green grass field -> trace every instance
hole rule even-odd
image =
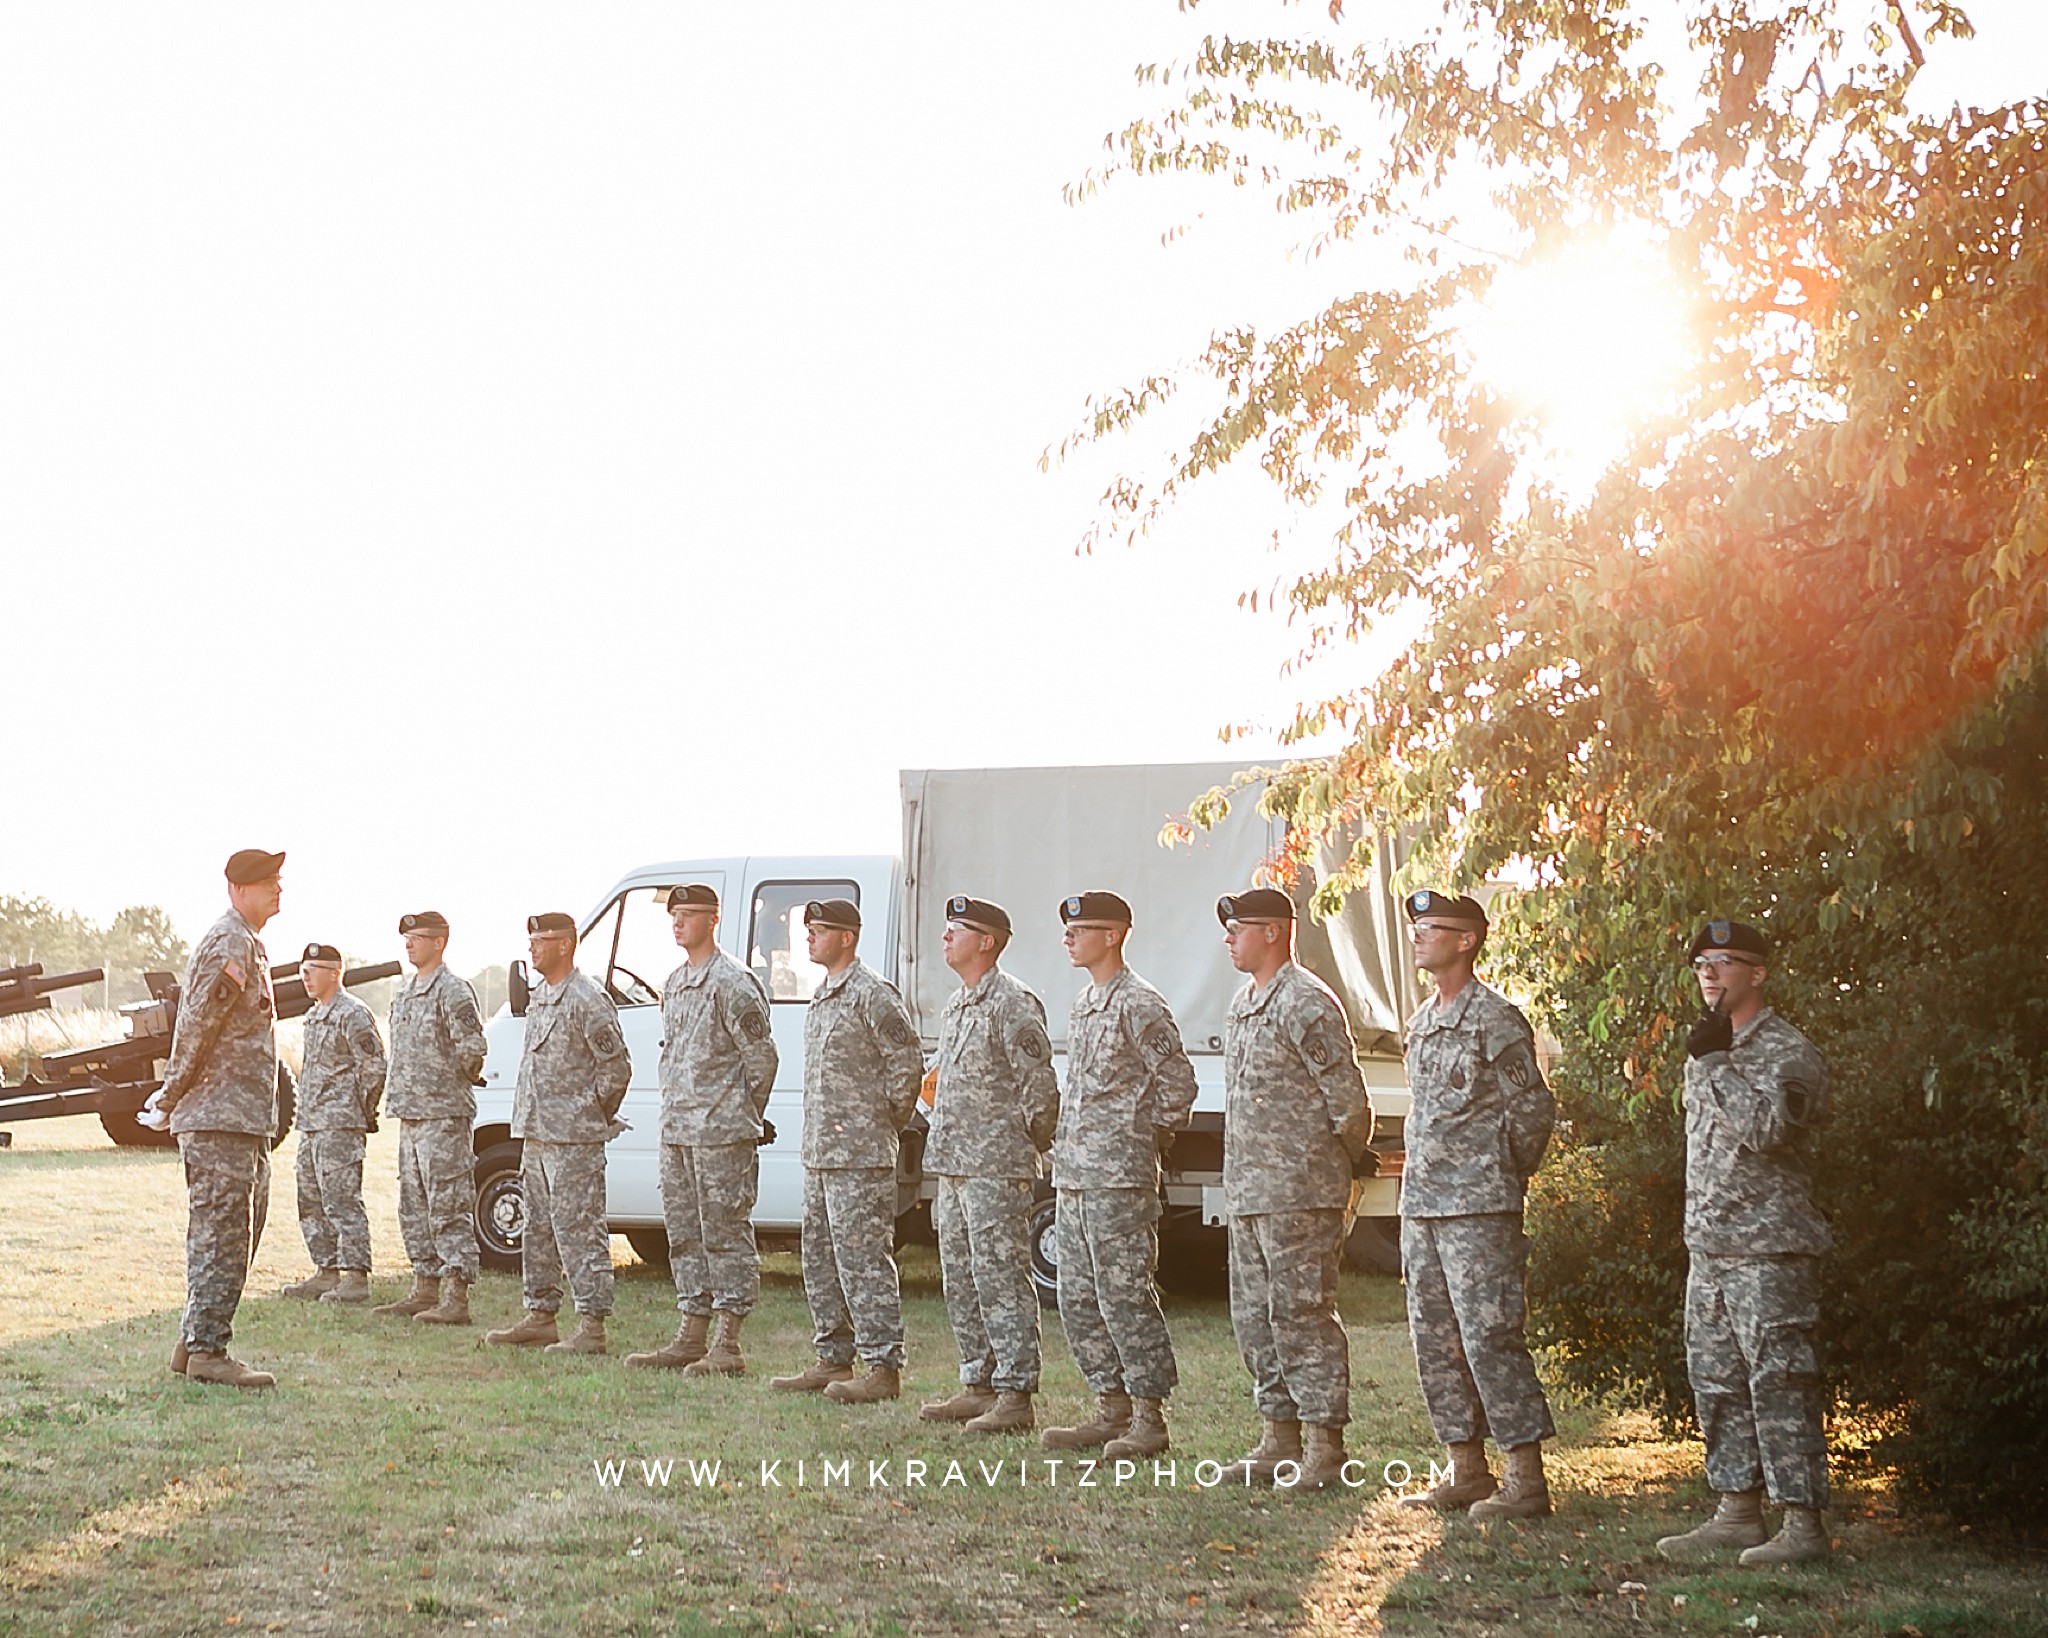
[[[183,1194],[174,1155],[113,1150],[90,1119],[24,1125],[0,1158],[0,1632],[1038,1633],[1051,1631],[1528,1634],[2016,1634],[2048,1632],[2041,1558],[1898,1522],[1874,1485],[1852,1490],[1837,1513],[1834,1564],[1774,1577],[1666,1568],[1651,1545],[1705,1507],[1696,1451],[1585,1407],[1562,1408],[1552,1521],[1481,1528],[1398,1510],[1377,1478],[1385,1462],[1425,1465],[1431,1450],[1393,1280],[1355,1279],[1343,1294],[1354,1347],[1354,1447],[1375,1477],[1355,1492],[1296,1497],[1196,1484],[1195,1463],[1238,1455],[1257,1430],[1221,1300],[1171,1304],[1184,1381],[1173,1410],[1175,1482],[1051,1471],[1034,1440],[977,1438],[917,1422],[916,1402],[949,1391],[954,1375],[932,1254],[905,1257],[911,1364],[905,1400],[862,1412],[768,1393],[765,1378],[808,1359],[808,1328],[793,1256],[770,1257],[744,1380],[698,1382],[485,1347],[482,1331],[517,1315],[517,1280],[492,1274],[476,1290],[477,1328],[441,1332],[273,1295],[306,1266],[292,1202],[289,1143],[278,1153],[270,1228],[238,1324],[235,1353],[280,1375],[276,1392],[243,1396],[174,1379],[165,1368],[182,1291]],[[615,1350],[649,1347],[674,1329],[667,1273],[635,1263],[621,1239]],[[373,1137],[371,1207],[382,1294],[398,1289],[393,1132]],[[1050,1315],[1041,1422],[1080,1411],[1084,1392]],[[642,1462],[677,1461],[665,1486],[643,1478]],[[693,1484],[688,1462],[719,1464],[716,1479]]]

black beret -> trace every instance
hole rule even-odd
[[[1688,951],[1688,962],[1708,950],[1724,950],[1753,955],[1760,961],[1767,961],[1769,952],[1767,940],[1761,930],[1751,924],[1726,920],[1711,920],[1693,938]]]
[[[337,948],[331,945],[314,942],[306,944],[301,959],[302,963],[323,962],[339,965],[343,959]]]
[[[1093,891],[1067,897],[1058,908],[1063,925],[1079,921],[1106,922],[1128,927],[1132,924],[1132,912],[1128,903],[1119,895],[1106,891]]]
[[[1227,926],[1233,920],[1241,922],[1292,922],[1295,918],[1295,908],[1287,894],[1272,888],[1255,888],[1236,894],[1224,895],[1217,900],[1216,909],[1218,920]]]
[[[278,875],[286,857],[284,852],[271,853],[258,849],[241,849],[230,856],[225,868],[226,879],[234,885],[253,885]]]
[[[397,928],[401,935],[416,932],[445,935],[449,932],[449,925],[445,917],[437,910],[401,915]]]
[[[859,931],[862,925],[859,909],[853,901],[841,898],[825,900],[812,900],[807,903],[804,914],[805,927],[816,926],[831,929]]]
[[[992,902],[964,895],[953,895],[947,902],[946,913],[948,920],[958,920],[988,931],[1008,935],[1012,929],[1011,920],[1006,910]]]
[[[717,892],[707,884],[693,883],[672,888],[667,896],[666,907],[671,912],[681,907],[703,908],[718,911],[720,902]]]
[[[575,934],[576,928],[573,918],[562,912],[547,912],[527,917],[526,928],[529,935],[566,933]]]
[[[1404,901],[1404,909],[1411,922],[1425,915],[1447,922],[1466,925],[1483,932],[1490,926],[1484,907],[1467,894],[1454,897],[1426,889],[1409,894]]]

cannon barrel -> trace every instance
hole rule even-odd
[[[45,976],[39,962],[0,971],[0,1018],[49,1007],[49,994],[101,981],[105,977],[103,969],[96,968],[69,973]]]

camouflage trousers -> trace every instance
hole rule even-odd
[[[1447,1445],[1492,1437],[1503,1450],[1555,1437],[1550,1409],[1526,1346],[1524,1276],[1528,1244],[1518,1213],[1490,1213],[1448,1217],[1403,1217],[1401,1251],[1411,1335],[1423,1394],[1437,1438]]]
[[[934,1209],[945,1303],[961,1361],[959,1373],[961,1384],[1028,1393],[1037,1392],[1041,1367],[1039,1306],[1031,1277],[1029,1237],[1034,1184],[1025,1179],[940,1177]]]
[[[399,1218],[406,1251],[415,1275],[434,1278],[451,1275],[473,1284],[479,1268],[474,1224],[475,1190],[471,1127],[468,1118],[402,1119],[399,1153]]]
[[[1155,1284],[1158,1251],[1157,1224],[1162,1208],[1157,1190],[1139,1188],[1061,1189],[1057,1190],[1058,1307],[1070,1349],[1091,1390],[1098,1394],[1121,1392],[1149,1399],[1167,1399],[1177,1384],[1177,1365]]]
[[[606,1205],[606,1156],[603,1142],[555,1143],[527,1139],[523,1144],[520,1178],[524,1220],[521,1254],[523,1306],[530,1311],[556,1313],[562,1302],[562,1276],[566,1265],[570,1293],[576,1313],[597,1317],[610,1316],[614,1306],[614,1279]]]
[[[370,1231],[361,1188],[367,1135],[359,1130],[299,1131],[294,1172],[299,1223],[311,1261],[320,1269],[365,1271],[371,1270]]]
[[[906,1360],[898,1270],[893,1255],[897,1180],[892,1167],[805,1169],[801,1255],[804,1289],[814,1325],[814,1345],[818,1358],[849,1364],[857,1354],[871,1365],[901,1370]]]
[[[1815,1342],[1819,1319],[1816,1257],[1797,1255],[1750,1258],[1691,1254],[1686,1294],[1685,1333],[1688,1373],[1705,1442],[1707,1480],[1717,1492],[1738,1493],[1766,1487],[1774,1503],[1824,1509],[1828,1500],[1826,1449]]]
[[[678,1309],[687,1314],[731,1313],[743,1316],[751,1312],[759,1296],[759,1260],[751,1217],[758,1191],[759,1149],[750,1142],[704,1145],[661,1144],[660,1185]]]
[[[226,1350],[232,1335],[232,1323],[266,1220],[271,1177],[268,1141],[256,1135],[217,1131],[187,1131],[177,1136],[188,1191],[188,1227],[186,1245],[187,1298],[181,1322],[182,1339],[190,1351],[218,1352]]]
[[[1344,1212],[1338,1208],[1232,1215],[1228,1227],[1230,1309],[1233,1331],[1243,1360],[1253,1380],[1256,1407],[1263,1419],[1339,1427],[1349,1423],[1349,1344],[1336,1304]]]

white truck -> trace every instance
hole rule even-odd
[[[1226,822],[1169,849],[1161,830],[1197,796],[1236,773],[1230,763],[1072,768],[915,771],[902,773],[903,854],[683,859],[646,865],[622,877],[580,922],[579,966],[610,990],[633,1058],[633,1076],[622,1112],[631,1127],[608,1146],[607,1217],[645,1261],[667,1261],[658,1179],[660,992],[679,957],[664,900],[673,885],[704,881],[721,895],[720,945],[759,976],[769,993],[780,1064],[767,1114],[777,1136],[763,1148],[754,1224],[765,1247],[792,1244],[801,1227],[804,1009],[822,972],[806,960],[802,913],[811,899],[852,898],[863,912],[862,958],[900,988],[929,1054],[945,1001],[957,982],[940,955],[946,898],[964,892],[1004,904],[1016,926],[1002,964],[1042,996],[1057,1057],[1063,1058],[1070,1003],[1087,976],[1067,963],[1056,906],[1068,893],[1108,887],[1135,907],[1129,959],[1172,1004],[1201,1086],[1192,1123],[1166,1156],[1160,1278],[1180,1289],[1214,1284],[1222,1269],[1222,1043],[1230,998],[1244,980],[1229,964],[1213,905],[1220,894],[1244,888],[1280,843],[1277,824],[1258,815],[1256,789],[1240,793]],[[1366,1184],[1349,1253],[1358,1266],[1396,1268],[1401,1125],[1408,1106],[1398,1031],[1416,996],[1391,895],[1322,925],[1302,919],[1297,953],[1346,999],[1378,1119],[1381,1176]],[[486,1266],[516,1270],[524,1215],[519,1190],[519,1145],[509,1130],[524,1028],[515,997],[492,1018],[475,1128],[478,1239]],[[919,1171],[923,1121],[915,1118],[900,1153],[899,1238],[929,1238],[928,1196]],[[1056,1287],[1051,1181],[1044,1182],[1032,1240],[1034,1278],[1047,1301]]]

